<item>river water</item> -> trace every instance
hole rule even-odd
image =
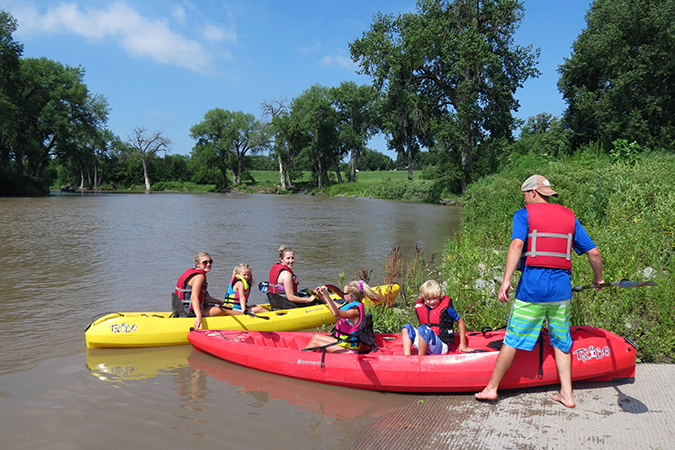
[[[301,288],[336,282],[343,271],[349,280],[362,268],[372,271],[371,286],[384,282],[385,262],[395,244],[409,257],[419,245],[428,257],[439,251],[459,226],[459,208],[366,199],[295,196],[198,194],[54,194],[45,198],[0,198],[0,296],[2,300],[0,312],[0,432],[3,448],[20,449],[162,448],[168,450],[189,448],[280,449],[349,448],[371,421],[416,400],[413,396],[357,391],[288,379],[235,366],[197,352],[186,346],[145,349],[85,349],[84,330],[94,316],[111,311],[170,311],[170,294],[178,276],[193,263],[195,252],[207,251],[215,261],[208,278],[211,294],[221,299],[236,264],[250,263],[255,281],[265,280],[281,244],[292,247],[296,253],[295,269]],[[263,302],[263,293],[252,293],[253,302]]]

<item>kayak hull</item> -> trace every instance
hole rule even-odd
[[[194,323],[195,318],[172,318],[172,312],[117,312],[107,314],[94,320],[85,331],[86,348],[123,348],[167,346],[188,344],[187,335]],[[202,329],[252,330],[259,331],[289,331],[306,330],[335,323],[335,318],[325,304],[255,314],[269,319],[268,320],[246,315],[205,317],[202,321]],[[401,288],[398,284],[374,286],[376,291],[381,291],[388,301],[393,301]],[[332,298],[340,299],[335,293]],[[268,308],[270,305],[259,305]]]
[[[88,348],[116,348],[151,347],[189,344],[186,336],[195,322],[195,318],[173,318],[171,312],[125,312],[108,314],[92,322],[85,332],[85,339]],[[201,320],[203,328],[214,329],[272,331],[294,331],[314,328],[335,322],[335,318],[324,304],[309,307],[267,312],[256,314],[270,319],[268,320],[244,315],[205,317]]]
[[[311,381],[359,389],[399,392],[473,392],[482,390],[487,384],[499,352],[487,344],[502,341],[505,332],[469,333],[467,345],[476,351],[472,353],[460,353],[455,343],[447,355],[403,356],[400,334],[377,335],[378,351],[360,355],[327,353],[301,351],[314,333],[307,333],[198,330],[189,333],[188,340],[196,349],[232,363],[280,375]],[[611,332],[596,327],[573,327],[572,366],[573,381],[607,381],[635,377],[636,349],[630,342]],[[546,334],[540,365],[539,343],[531,352],[518,350],[513,364],[499,385],[501,390],[555,384],[559,383],[553,351]]]

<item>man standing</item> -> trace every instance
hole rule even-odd
[[[533,175],[524,182],[521,189],[526,207],[515,212],[513,219],[512,241],[509,247],[504,277],[498,295],[501,302],[508,302],[512,275],[517,268],[522,268],[522,275],[518,284],[505,338],[487,387],[474,396],[481,400],[496,400],[498,387],[502,379],[514,360],[517,349],[531,351],[536,343],[545,317],[548,317],[550,341],[554,348],[555,359],[561,386],[559,393],[553,394],[550,398],[570,408],[575,406],[572,394],[571,367],[570,303],[572,295],[571,278],[571,248],[579,254],[587,253],[594,275],[593,284],[603,283],[602,270],[602,260],[600,252],[571,210],[560,205],[549,202],[549,197],[558,195],[551,187],[549,181],[541,175]]]

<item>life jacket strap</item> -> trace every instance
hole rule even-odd
[[[528,256],[532,257],[541,256],[548,256],[564,258],[569,261],[571,257],[572,244],[573,240],[572,233],[564,234],[539,232],[535,229],[532,233],[528,233],[528,238],[531,239],[531,251],[523,253],[523,256]],[[567,243],[566,253],[537,251],[537,237],[545,237],[565,239]]]

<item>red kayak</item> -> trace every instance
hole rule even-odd
[[[377,351],[365,354],[342,354],[301,351],[314,333],[198,330],[188,333],[188,340],[196,349],[232,363],[280,375],[328,384],[368,390],[403,392],[466,392],[482,390],[488,383],[505,331],[491,331],[484,333],[467,333],[467,345],[475,351],[461,354],[454,343],[447,355],[404,356],[400,334],[377,334]],[[611,332],[596,327],[581,326],[572,328],[572,381],[608,381],[635,377],[636,351],[633,343]],[[544,336],[531,352],[518,351],[513,364],[503,379],[499,389],[510,389],[555,384],[559,383],[552,349],[545,329]]]

